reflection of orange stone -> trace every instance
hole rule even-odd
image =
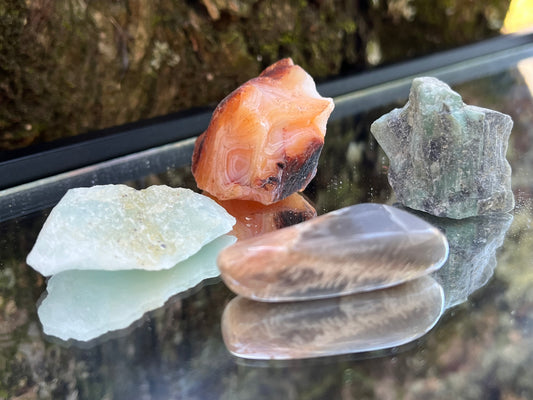
[[[240,240],[248,238],[289,226],[314,218],[317,214],[313,206],[299,193],[295,193],[290,196],[278,202],[268,205],[264,205],[258,202],[243,200],[231,200],[221,201],[214,198],[228,213],[235,217],[237,221],[232,230],[229,234],[236,236]]]
[[[332,99],[320,97],[313,80],[301,67],[294,65],[290,58],[279,61],[266,69],[260,76],[245,83],[224,99],[214,111],[209,127],[197,140],[192,158],[192,170],[198,186],[221,200],[235,199],[252,200],[267,204],[278,201],[297,191],[303,190],[315,174],[318,160],[324,141],[327,120],[334,107]]]

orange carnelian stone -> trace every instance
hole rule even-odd
[[[319,156],[323,146],[327,120],[334,107],[332,99],[320,97],[311,76],[289,58],[278,61],[256,77],[243,84],[224,99],[214,111],[209,127],[196,141],[192,162],[192,171],[199,188],[222,200],[235,199],[252,200],[267,204],[278,201],[297,191],[303,190],[315,175]]]

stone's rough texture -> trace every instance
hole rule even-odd
[[[513,217],[505,212],[459,220],[432,217],[428,216],[426,220],[445,232],[450,246],[448,261],[432,276],[444,287],[446,308],[449,308],[465,302],[472,293],[484,286],[493,275],[496,264],[496,251],[503,243],[507,231],[513,221]]]
[[[289,359],[306,358],[372,351],[401,345],[413,341],[428,332],[439,319],[443,311],[444,298],[442,289],[438,283],[430,277],[426,276],[392,288],[330,299],[272,304],[253,301],[239,296],[230,302],[224,312],[222,319],[222,329],[224,341],[229,351],[236,356],[253,359]]]
[[[290,196],[278,202],[268,205],[264,205],[258,202],[242,200],[232,200],[220,201],[215,198],[216,201],[228,211],[228,213],[236,218],[236,223],[231,233],[241,240],[269,232],[299,223],[310,219],[316,217],[317,213],[314,207],[299,193],[295,193]]]
[[[448,85],[434,78],[414,78],[407,104],[401,109],[395,109],[374,122],[371,127],[371,131],[390,159],[389,181],[400,203],[408,207],[440,216],[463,218],[493,212],[506,212],[514,208],[514,198],[511,189],[511,168],[506,158],[507,145],[513,122],[509,116],[498,112],[464,104],[460,95],[450,89]]]
[[[327,120],[334,107],[332,99],[321,97],[316,90],[314,81],[301,67],[294,65],[291,59],[283,59],[269,67],[258,77],[246,82],[223,100],[214,111],[209,127],[196,141],[192,162],[192,170],[198,186],[221,200],[236,199],[257,201],[267,205],[278,201],[297,191],[303,190],[315,174],[319,156],[323,146]]]
[[[222,251],[217,261],[224,281],[234,292],[248,298],[274,302],[322,298],[373,290],[394,285],[411,280],[436,270],[445,262],[448,252],[447,241],[440,231],[414,215],[389,206],[377,204],[360,204],[335,211],[297,225],[238,242]]]
[[[153,186],[139,191],[123,185],[107,185],[88,188],[70,189],[51,212],[42,229],[32,250],[27,258],[27,263],[42,274],[46,276],[70,269],[97,269],[110,270],[143,269],[151,270],[168,269],[197,252],[203,246],[217,237],[231,230],[236,220],[211,199],[187,189]]]
[[[218,276],[219,272],[216,266],[216,257],[223,248],[235,242],[235,237],[223,235],[205,246],[197,253],[168,270],[156,271],[145,271],[139,270],[117,271],[72,270],[62,272],[50,278],[47,285],[47,294],[37,311],[45,333],[64,340],[73,339],[80,341],[87,341],[98,337],[108,332],[125,328],[138,319],[145,313],[163,305],[170,297],[194,287],[204,280]]]

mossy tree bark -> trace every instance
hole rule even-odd
[[[76,0],[10,0],[0,7],[0,150],[15,148],[194,107],[214,105],[237,86],[280,58],[290,56],[318,80],[347,71],[363,69],[371,63],[387,62],[475,40],[495,34],[510,0],[484,2],[438,1],[430,10],[424,1],[371,0],[204,0],[197,2],[162,0],[120,0],[115,2]]]

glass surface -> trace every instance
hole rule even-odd
[[[17,202],[25,201],[26,210],[42,210],[26,215],[5,212],[0,227],[0,398],[141,399],[320,399],[328,398],[425,399],[533,399],[533,248],[533,178],[530,173],[533,163],[533,58],[524,58],[508,67],[453,85],[467,103],[494,109],[511,115],[515,122],[507,153],[513,169],[513,186],[516,202],[514,213],[459,221],[434,218],[430,221],[447,232],[450,243],[450,260],[433,278],[444,288],[445,312],[427,334],[409,343],[384,350],[301,360],[271,361],[245,360],[231,355],[224,345],[221,332],[221,318],[225,307],[234,296],[218,278],[198,283],[195,288],[173,296],[161,307],[146,313],[127,328],[111,332],[90,342],[66,342],[44,334],[36,311],[46,291],[46,280],[24,262],[53,204],[68,186],[121,182],[137,188],[158,184],[196,188],[188,163],[193,141],[167,146],[29,185],[3,194],[17,201],[4,205],[18,208]],[[382,96],[370,107],[355,107],[330,123],[317,174],[304,193],[320,214],[345,206],[362,202],[395,203],[387,179],[387,158],[368,132],[370,124],[381,115],[404,103],[406,98]],[[142,291],[142,284],[136,282],[134,290]],[[108,289],[109,301],[118,301]]]

